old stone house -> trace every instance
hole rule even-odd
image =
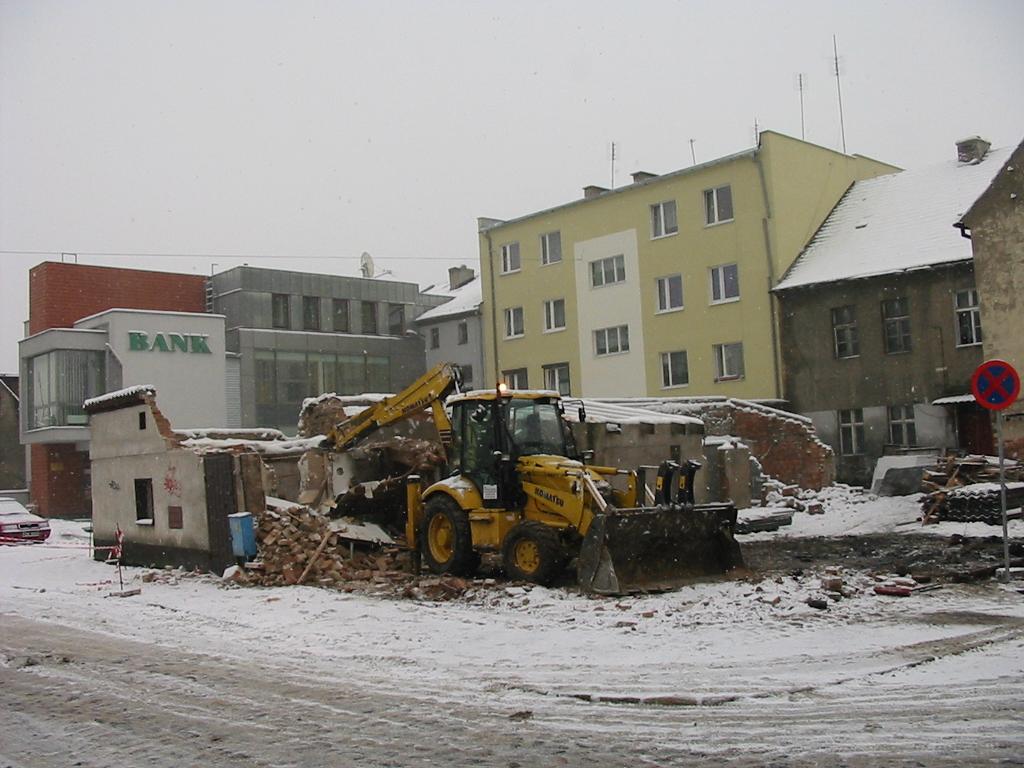
[[[1010,158],[1012,147],[989,151],[988,143],[974,137],[958,143],[958,159],[927,168],[912,170],[855,183],[822,225],[817,234],[775,288],[780,307],[785,395],[796,411],[811,418],[822,438],[836,450],[838,480],[867,485],[877,459],[884,454],[958,449],[990,453],[993,444],[987,415],[968,394],[971,374],[983,358],[983,320],[980,310],[986,295],[976,281],[970,245],[953,227]]]

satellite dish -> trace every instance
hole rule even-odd
[[[373,278],[375,270],[373,259],[368,252],[362,252],[360,259],[360,267],[361,273],[364,278]]]

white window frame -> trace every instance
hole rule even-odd
[[[628,325],[624,324],[595,330],[593,334],[595,357],[603,357],[620,354],[625,354],[629,352],[629,334]],[[605,351],[601,351],[601,339],[603,339]]]
[[[685,304],[684,293],[683,279],[681,274],[675,274],[656,278],[657,302],[657,307],[656,314],[660,314],[678,311],[683,309]],[[679,305],[671,305],[671,292],[670,281],[678,280],[679,290]]]
[[[545,389],[556,391],[565,396],[569,396],[571,392],[571,386],[570,371],[568,362],[543,365],[544,383]]]
[[[562,253],[560,231],[554,231],[540,235],[541,253],[541,265],[550,265],[562,262]],[[557,242],[557,258],[552,258],[552,251],[551,244]]]
[[[840,455],[847,456],[854,456],[863,455],[865,438],[863,409],[859,408],[845,409],[837,411],[837,418]]]
[[[833,352],[836,360],[859,358],[859,332],[855,305],[844,305],[839,307],[830,308],[830,317],[833,333]],[[849,317],[844,319],[836,315],[844,310],[850,310]],[[838,322],[841,318],[843,322]]]
[[[521,271],[521,254],[518,240],[501,245],[501,274],[503,275],[516,273]]]
[[[743,357],[743,342],[732,342],[713,345],[713,353],[715,360],[715,382],[742,380],[745,377],[745,363]],[[739,348],[739,371],[734,371],[729,369],[729,363],[730,361],[728,353],[731,348]]]
[[[704,190],[705,224],[708,227],[733,221],[735,212],[734,207],[734,201],[732,197],[730,184],[728,184]],[[719,212],[721,207],[720,198],[720,194],[722,190],[729,190],[729,201],[732,215],[727,218],[720,217]]]
[[[896,405],[887,407],[887,415],[889,430],[889,438],[890,444],[905,447],[916,447],[917,443],[915,413],[913,405]],[[901,437],[897,440],[895,432],[898,428]]]
[[[956,347],[976,346],[983,343],[983,332],[980,314],[980,301],[976,287],[956,291],[953,296],[955,336],[957,342]],[[963,342],[961,335],[961,315],[969,317],[971,328],[971,341]],[[969,304],[961,306],[959,298],[964,294]]]
[[[689,386],[688,356],[686,350],[679,350],[670,352],[664,352],[660,354],[662,373],[662,388],[665,389]],[[685,380],[679,381],[675,381],[673,376],[672,359],[673,355],[681,355],[685,372]]]
[[[511,369],[502,371],[502,378],[506,385],[510,389],[528,389],[528,372],[527,368],[519,368],[517,369]]]
[[[650,205],[651,231],[651,239],[658,239],[672,236],[678,234],[678,212],[675,200],[667,200],[654,204]],[[667,210],[671,210],[671,217],[674,223],[672,229],[668,229],[666,224],[667,218],[665,214]]]
[[[590,281],[592,288],[601,288],[622,283],[626,281],[626,272],[625,267],[624,254],[617,255],[595,260],[589,263]],[[601,283],[596,282],[595,265],[600,265]],[[607,279],[608,264],[611,264],[612,280]]]
[[[905,354],[911,352],[913,347],[909,300],[906,296],[902,296],[881,301],[881,308],[883,323],[883,344],[886,354]],[[891,306],[894,312],[899,311],[903,314],[887,314],[887,305]],[[897,342],[894,347],[893,341]]]
[[[566,329],[565,318],[565,302],[564,298],[544,300],[544,333],[550,333],[563,331]],[[556,325],[557,320],[555,308],[557,304],[561,304],[562,321],[561,325]]]
[[[735,302],[740,300],[741,296],[738,263],[729,263],[714,266],[709,269],[709,290],[710,304],[715,305]],[[735,269],[735,286],[736,292],[735,296],[726,296],[726,289],[725,270],[731,267]],[[720,294],[720,298],[716,299],[715,294],[716,288]]]
[[[505,339],[512,339],[521,338],[525,335],[524,312],[523,307],[512,307],[504,309],[505,323]]]

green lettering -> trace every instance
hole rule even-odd
[[[188,343],[186,337],[180,334],[169,334],[172,351],[179,350],[182,352],[188,352]]]
[[[192,335],[188,336],[191,342],[191,352],[196,353],[201,353],[212,354],[207,344],[207,338],[203,336]]]
[[[152,344],[151,350],[158,350],[164,352],[171,351],[163,334],[157,334]]]
[[[145,351],[149,349],[147,334],[142,332],[129,331],[129,351]]]

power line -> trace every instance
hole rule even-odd
[[[297,254],[236,254],[214,253],[171,253],[149,252],[110,252],[11,250],[0,250],[0,255],[24,255],[57,256],[73,253],[79,256],[130,258],[143,257],[168,258],[195,258],[256,260],[267,259],[345,260],[359,260],[359,256],[330,255],[324,256]],[[420,256],[382,256],[374,258],[385,260],[437,261],[465,261],[464,257]]]

